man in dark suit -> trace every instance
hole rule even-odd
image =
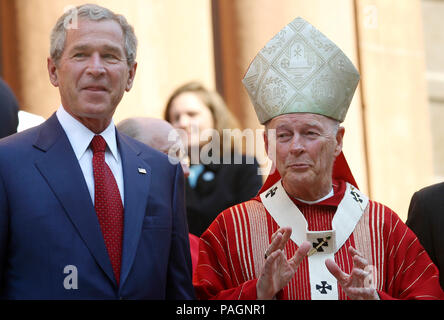
[[[412,229],[417,236],[420,242],[434,263],[438,267],[440,274],[440,285],[444,290],[444,235],[444,183],[439,183],[424,188],[414,193],[410,203],[406,225]]]
[[[6,83],[0,78],[0,138],[8,136],[17,132],[18,120],[18,104],[16,99],[13,93]]]
[[[60,90],[61,106],[47,121],[40,125],[0,141],[0,294],[3,298],[30,299],[192,299],[194,295],[191,279],[191,264],[184,201],[184,178],[180,164],[172,165],[165,155],[118,132],[111,118],[125,91],[131,90],[136,70],[136,37],[124,17],[96,5],[83,5],[63,15],[58,21],[51,35],[51,55],[48,59],[48,70],[51,83]]]

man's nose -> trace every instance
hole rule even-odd
[[[104,74],[105,72],[104,64],[101,58],[99,53],[93,53],[88,60],[88,65],[87,70],[88,74],[89,74],[95,77],[98,77]]]
[[[297,154],[304,152],[305,148],[304,144],[300,135],[296,134],[295,134],[292,139],[290,146],[290,152]]]

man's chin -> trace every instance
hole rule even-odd
[[[104,103],[85,102],[80,109],[79,116],[80,114],[84,117],[93,118],[97,119],[107,117],[110,113],[113,114],[116,108],[112,109],[109,105],[110,104]]]
[[[294,187],[301,186],[306,186],[311,184],[315,181],[313,177],[307,169],[305,172],[297,172],[286,173],[284,177],[282,179],[286,185],[290,185]]]

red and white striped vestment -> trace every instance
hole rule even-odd
[[[200,242],[198,263],[193,282],[199,299],[256,299],[256,283],[265,261],[264,254],[271,240],[271,235],[280,228],[265,208],[259,196],[251,200],[234,206],[222,212],[202,236]],[[373,268],[374,274],[374,285],[381,299],[443,299],[444,295],[438,282],[438,271],[412,231],[407,227],[393,211],[383,205],[371,200],[351,235],[333,257],[344,272],[350,273],[354,265],[347,249],[351,245],[361,252]],[[310,231],[330,230],[333,217],[345,191],[345,181],[335,181],[334,196],[315,205],[309,205],[293,200],[305,217]],[[289,284],[277,295],[277,299],[288,299],[305,300],[311,298],[308,262],[305,258]],[[285,249],[288,258],[292,257],[299,247],[290,239]],[[338,299],[349,299],[339,286],[338,291]]]

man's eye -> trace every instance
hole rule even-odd
[[[82,53],[76,53],[72,56],[75,58],[82,58],[86,57],[86,54]]]
[[[285,139],[290,137],[290,134],[288,133],[278,133],[277,136],[279,139]]]
[[[315,131],[308,131],[307,130],[306,135],[310,137],[315,137],[319,135],[319,133]]]
[[[106,54],[101,57],[106,61],[110,63],[115,63],[121,60],[116,56],[112,54]]]

